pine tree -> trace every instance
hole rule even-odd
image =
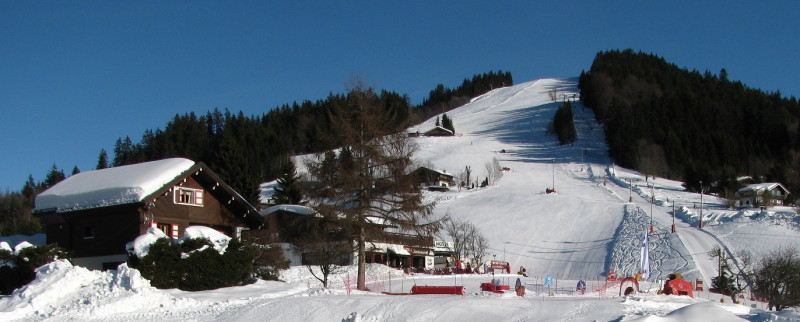
[[[287,156],[283,161],[283,168],[281,176],[277,181],[279,187],[276,187],[274,196],[277,204],[302,204],[303,194],[299,182],[299,177],[297,174],[296,168],[292,160]]]
[[[553,129],[556,134],[560,144],[563,145],[572,143],[576,140],[577,134],[574,125],[572,108],[571,107],[571,103],[567,101],[562,104],[557,110],[553,120]]]
[[[125,165],[131,163],[134,151],[133,150],[133,144],[130,138],[126,136],[125,140],[118,138],[115,144],[114,153],[115,153],[114,162],[113,162],[115,167]]]
[[[442,115],[442,127],[449,130],[454,134],[455,134],[455,130],[451,119],[445,114]]]
[[[71,175],[75,175],[79,173],[80,173],[80,171],[78,167],[77,168],[77,164],[73,169]]]
[[[98,157],[98,162],[96,168],[97,170],[104,169],[108,167],[108,159],[107,152],[103,149],[101,149],[101,150]]]
[[[52,187],[58,183],[66,178],[66,177],[63,171],[58,169],[55,163],[54,163],[51,168],[46,177],[45,181],[43,183],[45,189]]]
[[[31,198],[35,193],[37,188],[36,184],[32,175],[29,175],[29,177],[24,186],[22,190],[22,195],[26,198]]]

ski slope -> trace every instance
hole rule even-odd
[[[446,192],[428,192],[427,197],[437,202],[436,213],[473,222],[490,239],[492,258],[508,260],[515,269],[524,265],[532,274],[579,278],[600,278],[613,269],[622,274],[634,275],[640,270],[639,255],[642,235],[654,225],[654,232],[651,236],[651,279],[662,279],[675,271],[690,279],[701,278],[709,282],[717,273],[717,262],[706,254],[717,245],[732,255],[739,249],[750,249],[759,258],[775,247],[740,243],[723,219],[738,211],[725,209],[723,200],[704,195],[705,227],[698,230],[699,194],[684,192],[680,182],[657,178],[647,178],[638,173],[614,166],[608,155],[602,126],[597,124],[591,110],[580,105],[576,79],[542,79],[492,91],[447,114],[453,120],[457,133],[455,137],[416,137],[419,148],[418,161],[457,175],[470,165],[474,181],[481,182],[488,173],[485,164],[494,158],[512,170],[488,188]],[[565,98],[572,101],[578,140],[562,147],[547,129],[560,103],[551,101],[551,91],[556,91],[559,101]],[[776,223],[752,227],[749,219],[738,220],[737,227],[749,227],[751,236],[772,235],[779,229],[783,235],[776,244],[791,243],[797,236],[797,219],[792,210]],[[675,211],[677,234],[672,234],[673,204],[686,211]],[[436,120],[432,119],[414,128],[424,130],[433,126]],[[557,194],[545,194],[545,189],[554,185]]]

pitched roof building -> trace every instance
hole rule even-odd
[[[242,230],[259,228],[262,224],[261,218],[254,207],[223,181],[203,163],[181,158],[167,159],[79,173],[66,179],[38,195],[34,212],[46,226],[47,243],[57,243],[60,247],[73,251],[73,263],[93,269],[112,268],[128,259],[124,245],[144,233],[150,227],[157,227],[173,238],[179,238],[186,227],[190,225],[208,226],[231,236],[237,236]]]
[[[761,183],[759,184],[752,184],[738,190],[735,194],[740,207],[750,207],[765,206],[782,205],[790,193],[781,183]],[[770,203],[767,205],[764,203]]]

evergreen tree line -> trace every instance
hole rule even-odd
[[[579,83],[583,105],[593,108],[597,121],[604,125],[611,157],[621,166],[637,169],[647,174],[685,180],[688,189],[699,192],[701,180],[704,187],[721,192],[738,188],[736,176],[751,175],[757,180],[778,181],[786,184],[791,191],[800,191],[800,176],[796,170],[800,157],[800,133],[798,129],[800,107],[795,97],[783,98],[779,92],[769,93],[749,88],[740,82],[728,80],[728,71],[722,69],[718,75],[678,67],[653,54],[637,53],[629,49],[622,51],[616,50],[597,53],[589,72],[581,72]]]
[[[573,114],[571,104],[569,101],[565,101],[557,110],[554,116],[552,126],[552,130],[556,135],[561,145],[569,144],[575,142],[577,138],[577,133],[574,125]]]
[[[32,212],[36,195],[45,190],[53,186],[66,178],[65,172],[53,164],[45,179],[37,183],[31,174],[20,192],[10,191],[0,192],[0,236],[4,236],[20,234],[25,235],[31,235],[42,231],[41,224],[38,219],[32,216]],[[73,168],[72,175],[79,173],[80,171],[77,166]]]
[[[417,120],[423,120],[428,119],[434,115],[446,112],[458,107],[467,103],[473,98],[488,92],[494,89],[513,85],[513,78],[510,72],[499,70],[496,72],[491,71],[487,73],[477,74],[470,79],[465,78],[460,86],[454,89],[446,88],[443,84],[438,84],[415,110],[415,115]]]
[[[353,98],[347,95],[331,94],[325,99],[314,102],[306,101],[301,104],[284,105],[260,116],[246,116],[241,112],[234,114],[227,110],[223,112],[217,109],[199,117],[193,113],[175,116],[164,129],[146,130],[140,142],[134,144],[129,137],[118,139],[115,144],[113,166],[117,166],[172,157],[183,157],[205,163],[216,172],[229,184],[251,202],[256,202],[259,183],[275,179],[282,173],[289,155],[313,153],[335,148],[338,143],[338,135],[332,122],[339,106],[346,108],[352,106]],[[383,91],[379,93],[380,107],[392,116],[384,126],[396,132],[409,126],[410,112],[408,98],[393,92]]]

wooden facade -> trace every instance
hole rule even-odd
[[[782,205],[790,193],[781,183],[762,183],[760,184],[752,184],[738,190],[735,194],[739,207],[777,206],[778,205]]]
[[[448,129],[445,128],[440,126],[437,126],[429,130],[424,133],[425,136],[454,136],[454,133]]]
[[[416,183],[414,184],[424,187],[443,187],[447,188],[455,186],[455,181],[453,175],[440,171],[435,170],[425,167],[420,167],[409,174],[413,176]]]
[[[337,229],[334,223],[326,222],[315,214],[311,208],[291,205],[278,205],[271,209],[266,209],[261,211],[265,224],[263,229],[243,232],[243,240],[259,244],[288,243],[297,246],[302,246],[304,239],[310,230],[325,224],[331,231]],[[391,267],[416,268],[432,268],[433,262],[433,238],[431,237],[386,232],[386,233],[369,237],[365,257],[366,263],[378,263],[387,265]],[[293,262],[292,265],[308,264],[314,259],[314,254],[305,252],[301,250],[302,263]],[[358,256],[354,251],[351,255],[342,256],[340,265],[352,265]],[[343,243],[354,249],[355,236],[340,236]],[[392,228],[391,226],[375,225],[385,229]]]
[[[153,227],[163,230],[168,237],[181,238],[185,227],[196,225],[210,227],[235,238],[243,230],[260,228],[262,224],[261,218],[252,206],[203,164],[200,161],[176,178],[165,184],[155,192],[135,202],[125,204],[68,211],[60,211],[53,209],[40,210],[35,213],[46,226],[46,236],[48,244],[54,243],[72,252],[74,263],[91,269],[114,268],[118,264],[127,260],[126,244]]]

